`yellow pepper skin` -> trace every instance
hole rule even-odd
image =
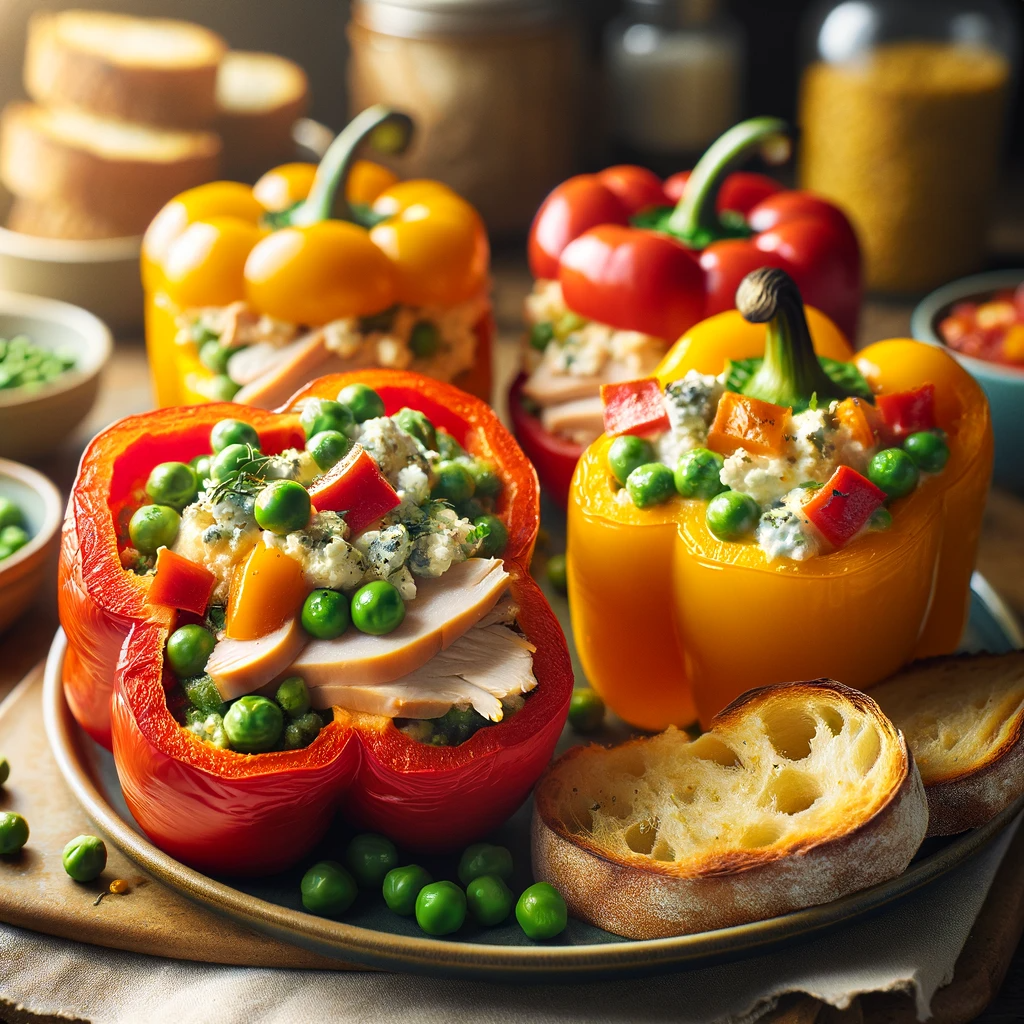
[[[992,460],[992,439],[987,402],[975,381],[941,350],[905,339],[872,344],[854,360],[876,392],[900,393],[931,381],[936,388],[936,420],[948,436],[950,459],[942,473],[922,478],[914,492],[892,504],[893,525],[886,531],[863,535],[842,549],[801,562],[768,559],[757,544],[719,541],[706,526],[704,501],[679,498],[645,510],[616,500],[607,462],[611,438],[603,436],[586,450],[573,479],[568,514],[568,589],[576,643],[587,678],[612,709],[633,726],[654,730],[699,720],[703,724],[745,689],[775,682],[829,676],[861,689],[872,686],[912,659],[954,651],[966,620],[969,588]],[[761,355],[765,331],[730,310],[699,323],[668,352],[656,375],[664,385],[693,369],[718,375],[728,361]],[[806,309],[810,331],[817,354],[848,361],[853,354],[835,326],[816,310]]]

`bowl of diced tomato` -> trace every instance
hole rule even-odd
[[[946,347],[980,383],[990,402],[995,438],[994,480],[998,485],[1024,493],[1024,364],[1024,269],[987,272],[957,280],[934,291],[918,304],[912,316],[911,331],[915,339]]]

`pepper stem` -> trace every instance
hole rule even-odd
[[[362,111],[335,137],[319,163],[308,197],[293,209],[287,219],[294,225],[306,225],[333,218],[352,221],[356,219],[345,195],[345,184],[361,143],[368,141],[377,151],[388,154],[400,154],[409,146],[413,132],[413,123],[410,116],[378,103]]]
[[[736,308],[749,323],[767,323],[765,354],[760,366],[742,389],[743,394],[798,411],[808,408],[813,395],[821,399],[843,398],[847,393],[826,374],[814,350],[799,289],[787,273],[777,268],[763,267],[745,276],[736,292]]]
[[[737,234],[734,230],[723,224],[716,210],[718,191],[726,176],[736,164],[750,156],[758,148],[769,163],[782,163],[788,158],[790,150],[786,121],[772,117],[755,117],[742,122],[729,129],[713,143],[700,159],[687,180],[682,196],[667,220],[667,230],[691,248],[701,249],[717,239]]]

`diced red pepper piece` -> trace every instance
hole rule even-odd
[[[726,391],[719,401],[715,418],[708,435],[708,447],[723,455],[729,455],[741,448],[752,454],[775,455],[782,451],[785,439],[784,432],[791,409],[748,396]]]
[[[333,511],[342,514],[354,537],[401,503],[400,499],[369,454],[356,444],[347,456],[330,469],[311,486],[309,491],[312,504],[317,511]]]
[[[604,407],[604,430],[609,435],[633,434],[640,435],[668,431],[670,424],[661,383],[655,378],[642,379],[601,385],[601,396]]]
[[[806,516],[833,547],[841,548],[861,530],[875,511],[883,505],[886,497],[885,493],[858,472],[847,466],[840,466],[825,485],[816,491],[813,496],[803,507]]]
[[[148,592],[149,603],[201,615],[205,612],[216,581],[215,575],[204,567],[174,552],[164,546],[158,550],[154,576]]]
[[[885,425],[894,437],[901,438],[913,433],[935,428],[935,386],[931,383],[927,383],[911,391],[888,394],[880,394],[876,396],[875,403]]]

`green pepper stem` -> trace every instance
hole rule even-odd
[[[787,273],[777,268],[763,267],[744,277],[736,293],[736,307],[749,323],[767,323],[765,354],[761,365],[742,389],[743,394],[799,411],[807,408],[813,396],[823,399],[840,398],[846,394],[825,373],[814,350],[799,289]]]
[[[758,148],[770,163],[780,163],[788,158],[790,149],[786,122],[776,117],[755,117],[735,125],[718,138],[701,157],[686,183],[682,196],[667,222],[668,231],[692,248],[700,249],[729,233],[722,225],[716,209],[718,191],[726,176],[736,164],[745,159]]]
[[[362,111],[336,136],[319,163],[308,197],[293,209],[287,219],[294,225],[307,225],[332,218],[348,220],[356,220],[345,195],[345,184],[359,148],[364,141],[368,141],[378,151],[390,154],[401,154],[408,146],[413,134],[413,123],[410,116],[378,103]]]

